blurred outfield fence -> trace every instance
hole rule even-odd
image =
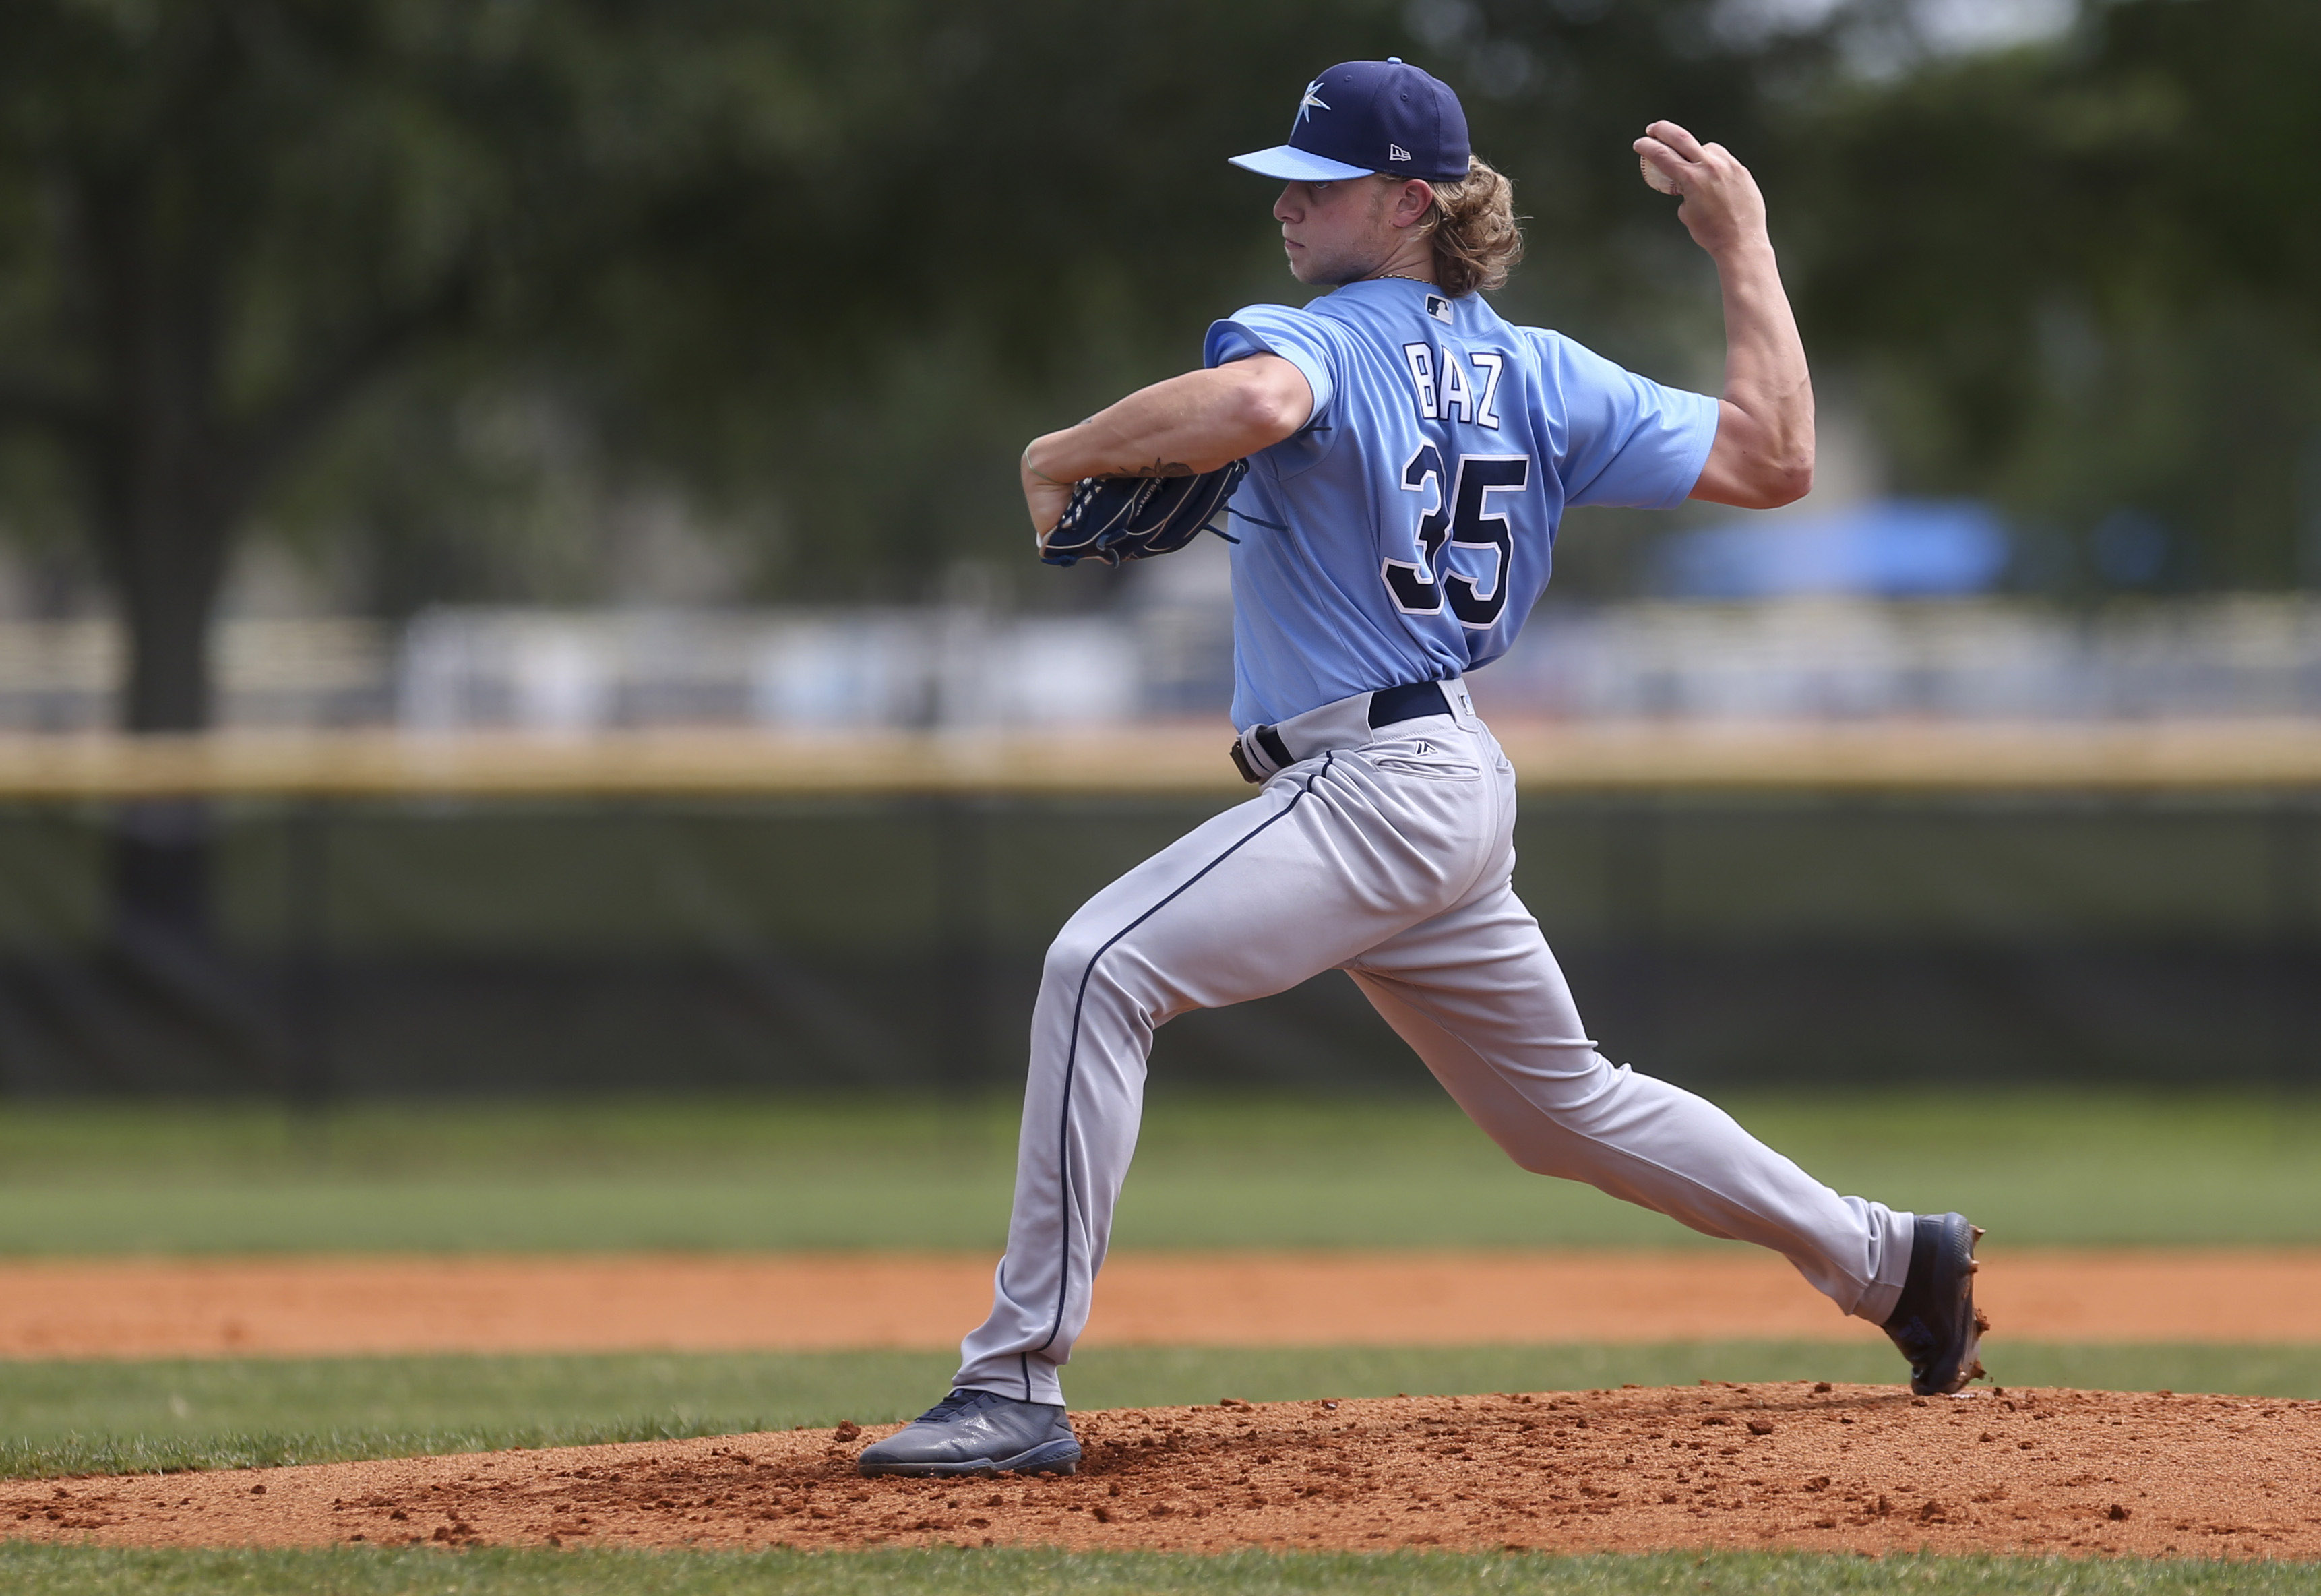
[[[0,1088],[14,1093],[276,1091],[300,1096],[591,1090],[975,1090],[1012,1085],[1043,945],[1090,890],[1246,791],[1224,764],[1221,727],[1038,738],[646,734],[573,740],[353,735],[0,740]],[[2306,1084],[2321,1077],[2321,726],[2280,721],[2146,726],[1762,725],[1709,734],[1648,725],[1502,728],[1525,786],[1517,884],[1558,951],[1608,1055],[1691,1084],[1839,1083],[1956,1090],[1978,1081]],[[1334,1090],[1419,1084],[1420,1069],[1336,973],[1262,1002],[1181,1019],[1161,1033],[1155,1073],[1176,1080]],[[208,947],[126,949],[108,925],[108,844],[125,814],[208,837],[214,931]]]

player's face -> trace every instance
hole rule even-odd
[[[1308,285],[1337,285],[1359,280],[1377,269],[1394,251],[1400,239],[1391,219],[1400,182],[1372,176],[1336,181],[1288,183],[1272,213],[1281,225],[1285,251],[1293,277]]]

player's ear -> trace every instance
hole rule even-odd
[[[1431,185],[1423,179],[1412,178],[1405,181],[1396,197],[1390,219],[1397,228],[1407,228],[1422,223],[1434,209],[1434,195]]]

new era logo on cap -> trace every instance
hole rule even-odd
[[[1470,158],[1467,122],[1458,98],[1446,85],[1417,68],[1391,58],[1385,61],[1352,61],[1333,67],[1307,84],[1299,100],[1288,143],[1232,159],[1234,165],[1281,180],[1324,182],[1380,173],[1443,182],[1465,178]]]

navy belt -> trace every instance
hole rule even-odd
[[[1440,682],[1432,680],[1398,686],[1373,693],[1368,711],[1369,724],[1373,729],[1415,718],[1452,713]]]
[[[1373,730],[1415,718],[1452,713],[1441,683],[1433,680],[1402,685],[1373,692],[1368,708],[1367,722]],[[1296,762],[1275,726],[1262,725],[1253,728],[1250,734],[1278,771]],[[1266,773],[1254,769],[1238,738],[1230,749],[1232,760],[1245,780],[1254,784],[1265,780]]]

